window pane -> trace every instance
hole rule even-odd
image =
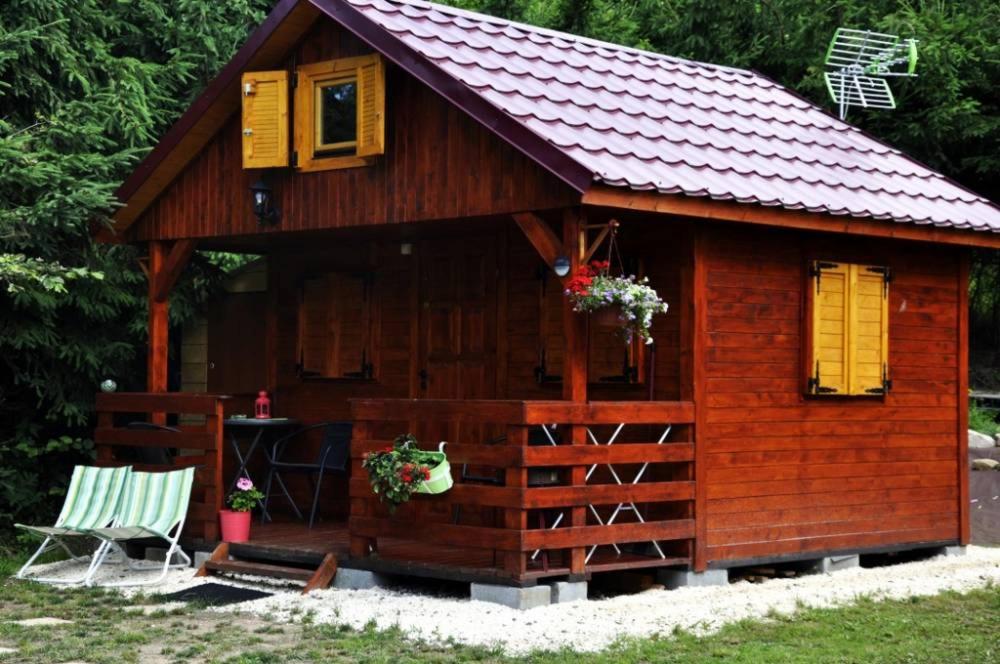
[[[341,83],[322,85],[318,90],[319,112],[317,150],[350,146],[342,144],[356,142],[356,94],[357,86],[356,81],[346,81]]]

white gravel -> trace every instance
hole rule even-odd
[[[878,568],[839,571],[832,574],[770,580],[759,583],[739,582],[723,587],[686,588],[670,591],[656,590],[604,599],[542,607],[522,612],[490,603],[383,589],[358,591],[327,589],[304,596],[295,588],[273,586],[274,596],[211,610],[243,612],[293,622],[308,614],[315,623],[345,624],[358,629],[371,622],[383,629],[398,625],[405,632],[432,642],[456,642],[498,647],[511,654],[521,654],[535,650],[569,648],[579,651],[603,650],[620,638],[670,634],[676,627],[703,635],[745,618],[763,619],[770,613],[792,614],[799,606],[826,607],[850,603],[861,597],[880,599],[936,594],[946,590],[967,591],[1000,582],[1000,548],[969,547],[964,557],[942,557]],[[161,585],[146,591],[167,593],[207,582],[242,583],[217,578],[195,579],[189,570],[176,570]],[[76,573],[64,563],[55,563],[46,574]],[[119,575],[115,567],[110,567],[103,579]],[[253,580],[259,589],[262,580]]]

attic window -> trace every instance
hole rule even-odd
[[[353,78],[320,82],[315,85],[315,137],[314,156],[319,156],[343,153],[354,153],[357,145],[357,78]]]
[[[371,158],[384,152],[384,71],[381,56],[374,55],[346,58],[303,65],[297,69],[295,78],[294,151],[293,163],[300,172],[362,166],[369,164]]]

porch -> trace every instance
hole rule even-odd
[[[351,444],[350,514],[347,520],[325,520],[311,529],[303,522],[276,518],[272,523],[254,524],[252,540],[239,549],[270,560],[314,564],[330,552],[337,556],[340,567],[459,581],[526,586],[547,578],[584,579],[591,573],[652,567],[689,566],[693,559],[695,528],[693,405],[685,402],[573,402],[555,401],[364,399],[352,401],[353,438]],[[195,491],[184,532],[189,546],[208,549],[219,539],[216,519],[227,487],[223,471],[229,447],[222,430],[227,398],[207,394],[99,394],[99,426],[95,434],[100,464],[119,464],[121,448],[170,448],[178,451],[170,466],[138,465],[145,470],[158,470],[193,465],[197,467]],[[438,432],[445,445],[457,484],[448,492],[437,496],[419,495],[391,515],[371,492],[360,463],[365,452],[383,447],[400,431]],[[178,431],[138,431],[127,427],[138,418],[176,422]],[[541,440],[537,433],[544,426],[549,433]]]

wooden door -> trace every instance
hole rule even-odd
[[[496,243],[491,236],[458,240],[426,242],[421,253],[420,315],[420,345],[418,398],[437,399],[492,399],[496,395],[497,345],[496,331],[497,281]],[[444,440],[455,440],[459,435],[458,427],[450,427],[437,435],[448,433]],[[425,437],[439,438],[428,430],[423,432]]]
[[[248,402],[251,406],[256,392],[267,387],[266,319],[267,307],[266,293],[226,293],[211,305],[208,315],[208,369],[207,388],[209,393],[242,396],[232,406],[246,410]]]

